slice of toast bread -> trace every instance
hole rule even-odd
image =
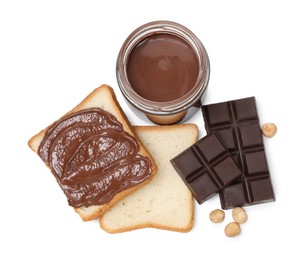
[[[107,112],[111,114],[122,124],[123,130],[133,137],[136,137],[133,131],[133,129],[118,102],[116,98],[115,94],[113,90],[110,86],[106,85],[102,85],[96,89],[86,97],[83,101],[70,111],[66,115],[79,111],[90,108],[100,108]],[[87,207],[83,206],[75,208],[75,210],[85,222],[99,217],[105,213],[112,205],[123,198],[127,195],[133,192],[149,182],[155,174],[157,169],[153,159],[151,156],[139,140],[137,137],[136,139],[139,145],[139,149],[138,153],[142,156],[146,157],[150,160],[152,167],[151,176],[143,182],[132,187],[124,190],[118,193],[108,202],[104,204],[100,205],[92,205]],[[41,131],[37,134],[32,137],[28,142],[29,147],[36,153],[38,154],[40,144],[44,138],[45,135],[49,127]],[[48,167],[50,166],[46,163]]]
[[[160,126],[136,126],[135,129],[137,135],[154,158],[156,164],[158,168],[157,174],[149,184],[124,198],[115,205],[100,218],[100,227],[109,233],[118,233],[143,228],[150,227],[181,232],[187,232],[192,229],[194,220],[194,201],[191,193],[172,166],[170,160],[187,148],[196,142],[198,134],[198,127],[193,124],[178,124],[180,125]]]

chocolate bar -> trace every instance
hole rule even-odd
[[[215,134],[209,134],[171,160],[173,166],[188,187],[199,204],[201,204],[216,193],[232,182],[233,180],[242,175],[242,173],[220,141]]]
[[[262,136],[254,97],[247,98],[208,105],[202,106],[202,111],[205,122],[205,128],[209,134],[214,133],[219,137],[241,170],[243,174],[227,187],[219,192],[221,205],[224,210],[238,206],[244,206],[267,202],[275,201],[275,197],[268,168]]]

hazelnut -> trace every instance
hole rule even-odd
[[[240,207],[237,207],[232,210],[232,216],[235,222],[239,223],[240,224],[244,223],[246,222],[248,218],[247,214],[244,209]]]
[[[277,132],[277,128],[275,124],[273,123],[266,123],[262,125],[262,132],[264,136],[269,138],[273,137],[276,133]]]
[[[227,224],[225,228],[225,235],[229,237],[233,237],[239,235],[241,232],[240,226],[239,224],[235,222],[230,222],[232,223]]]
[[[211,221],[214,223],[219,223],[223,221],[225,217],[225,213],[224,211],[219,209],[214,209],[216,210],[211,211],[209,216]]]

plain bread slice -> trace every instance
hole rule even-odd
[[[136,126],[135,129],[137,135],[153,157],[158,168],[156,175],[149,184],[129,195],[115,205],[100,218],[100,224],[101,228],[110,233],[118,233],[143,228],[150,227],[181,232],[189,232],[193,226],[194,218],[194,201],[191,193],[174,169],[170,162],[171,159],[196,142],[198,133],[198,129],[196,125],[192,124],[178,124],[180,125],[162,126]]]

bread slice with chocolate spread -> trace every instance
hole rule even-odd
[[[146,184],[151,181],[157,170],[154,160],[133,132],[133,129],[117,101],[115,94],[112,88],[106,85],[102,85],[89,94],[81,103],[48,127],[32,137],[28,143],[29,147],[38,154],[49,168],[67,197],[69,203],[85,222],[100,217],[116,203]]]
[[[170,162],[171,159],[192,145],[197,141],[198,129],[196,125],[192,124],[178,124],[180,125],[160,126],[134,126],[137,135],[153,157],[158,168],[157,174],[149,184],[124,198],[116,204],[100,218],[100,224],[101,228],[110,233],[117,233],[148,227],[181,232],[187,232],[192,229],[194,220],[194,201],[191,193],[173,167]]]

